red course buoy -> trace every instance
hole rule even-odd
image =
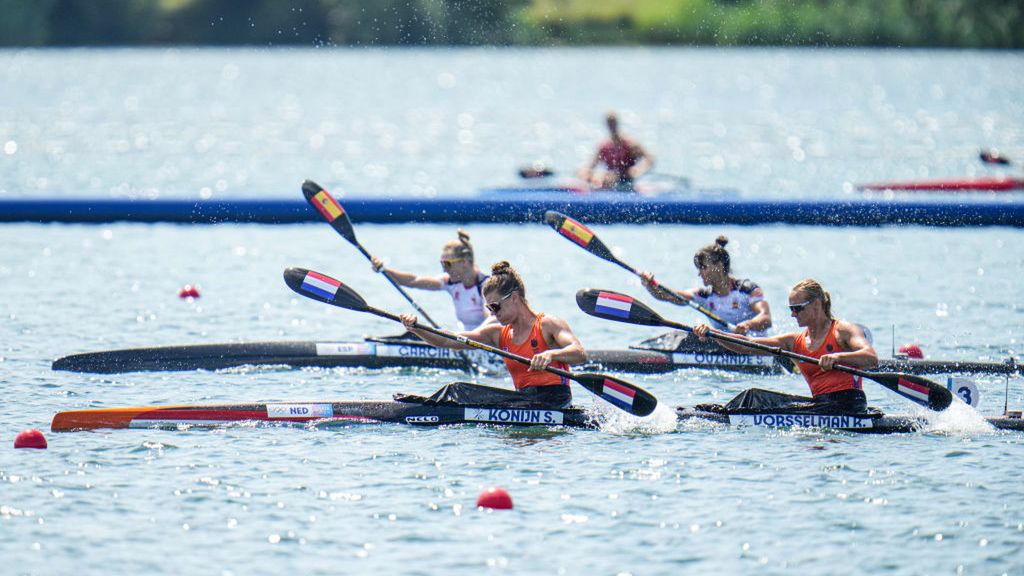
[[[25,448],[40,449],[47,449],[47,442],[41,431],[34,429],[26,429],[17,435],[13,446],[17,449]]]
[[[198,298],[201,296],[196,285],[186,284],[179,292],[179,298],[185,299],[190,298]]]
[[[916,359],[923,359],[924,355],[922,350],[918,344],[912,344],[905,344],[898,349],[899,353],[905,355],[909,358]]]
[[[492,487],[480,493],[477,500],[477,507],[484,508],[504,510],[513,508],[513,503],[511,497],[505,489],[498,487]]]

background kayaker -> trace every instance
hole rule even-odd
[[[609,112],[606,116],[606,123],[610,134],[610,138],[601,143],[596,153],[588,165],[579,170],[578,177],[590,183],[592,187],[608,189],[619,189],[632,192],[633,181],[649,171],[653,165],[653,158],[645,149],[633,140],[620,133],[618,126],[618,118],[614,112]],[[595,173],[595,168],[602,164],[607,167],[606,171]]]
[[[404,396],[395,398],[404,401],[422,401],[426,403],[492,405],[557,409],[569,406],[572,398],[569,382],[560,376],[543,370],[549,366],[569,370],[570,365],[586,361],[586,351],[565,320],[533,311],[527,301],[525,287],[519,275],[507,261],[500,261],[492,267],[491,275],[484,284],[483,289],[487,309],[493,314],[498,323],[487,323],[475,329],[459,333],[465,337],[531,359],[530,366],[505,358],[505,364],[512,378],[515,391],[465,383],[449,384],[428,398]],[[470,349],[467,345],[413,328],[418,318],[411,314],[403,314],[401,318],[406,328],[427,342],[435,346],[459,349]]]
[[[445,273],[439,276],[422,276],[385,267],[383,261],[376,257],[372,257],[373,270],[379,273],[387,272],[399,285],[413,288],[436,291],[444,290],[452,297],[456,316],[463,329],[470,330],[477,328],[490,317],[484,307],[484,298],[481,292],[481,287],[488,277],[477,268],[474,261],[474,252],[469,240],[470,236],[463,230],[458,229],[458,238],[445,243],[440,258],[440,264]]]
[[[702,248],[695,253],[693,261],[704,287],[675,291],[678,296],[695,302],[709,309],[724,320],[735,326],[735,333],[762,337],[773,324],[769,305],[760,286],[748,279],[737,279],[731,275],[730,255],[725,248],[728,243],[728,237],[720,236],[713,243]],[[641,272],[642,285],[658,300],[671,301],[665,289],[655,284],[653,272]],[[722,330],[726,326],[716,326]]]
[[[783,349],[818,359],[817,363],[795,362],[811,389],[812,398],[756,389],[746,390],[724,407],[728,410],[749,409],[803,409],[825,413],[864,414],[867,410],[866,398],[862,390],[861,378],[845,372],[832,370],[833,366],[840,364],[862,369],[872,369],[878,365],[877,354],[857,324],[837,319],[832,315],[830,294],[814,279],[806,279],[793,286],[788,297],[791,314],[805,330],[769,337],[743,337],[755,342]],[[770,353],[729,342],[717,341],[719,345],[735,352],[764,355]],[[701,324],[694,327],[693,333],[702,339],[712,330],[707,324]]]

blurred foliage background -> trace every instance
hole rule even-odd
[[[1024,0],[248,0],[0,0],[0,46],[235,45],[337,45],[341,46],[504,45],[536,46],[613,44],[680,45],[877,46],[1018,49],[1024,47]]]

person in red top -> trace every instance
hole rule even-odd
[[[789,307],[792,315],[804,330],[775,336],[754,338],[731,335],[816,358],[818,363],[797,362],[798,367],[808,384],[812,397],[797,396],[757,389],[745,391],[724,406],[727,411],[739,410],[792,409],[807,412],[862,414],[867,411],[866,398],[862,390],[860,378],[848,373],[831,369],[838,364],[864,369],[875,368],[878,363],[877,355],[861,328],[857,324],[837,319],[832,315],[830,294],[814,279],[806,279],[795,285],[789,293]],[[763,351],[728,342],[718,341],[721,346],[737,352],[749,354],[769,354]],[[693,333],[703,340],[713,330],[704,323],[694,328]]]
[[[526,289],[519,275],[506,260],[493,265],[491,275],[482,287],[486,308],[499,323],[486,323],[473,330],[458,333],[469,339],[531,359],[530,366],[505,358],[505,363],[513,381],[515,391],[465,383],[449,384],[428,398],[405,396],[396,399],[404,401],[421,401],[425,403],[558,409],[568,407],[572,398],[568,380],[544,370],[549,366],[568,370],[570,365],[585,362],[586,356],[584,348],[567,323],[560,318],[533,311],[526,298]],[[468,350],[470,346],[414,328],[417,318],[411,314],[403,314],[401,318],[406,328],[434,346]]]
[[[632,191],[633,181],[650,170],[653,165],[653,159],[642,146],[620,133],[616,114],[610,111],[606,116],[606,122],[610,135],[609,139],[603,142],[589,164],[579,170],[578,176],[596,188]],[[595,168],[602,164],[608,168],[605,172],[595,173]]]

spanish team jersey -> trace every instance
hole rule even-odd
[[[762,289],[750,279],[738,280],[730,277],[731,289],[727,295],[723,296],[716,294],[710,287],[706,286],[692,290],[694,294],[693,301],[707,308],[732,325],[754,318],[758,314],[751,308],[751,304],[765,300]],[[747,335],[756,337],[766,335],[767,331],[763,330],[756,331],[752,330]],[[725,327],[715,321],[715,328],[724,329]]]
[[[539,313],[536,318],[529,335],[523,343],[517,345],[512,342],[511,329],[511,324],[503,326],[501,330],[499,344],[502,350],[528,358],[549,349],[544,339],[542,329],[542,320],[545,314]],[[505,358],[505,364],[512,378],[516,390],[534,386],[548,386],[561,385],[568,386],[567,379],[547,371],[534,371],[527,365],[511,359]],[[549,367],[558,368],[568,371],[570,366],[563,362],[552,362]]]
[[[862,389],[862,384],[861,378],[848,373],[835,370],[824,371],[817,363],[807,363],[798,361],[797,366],[807,382],[813,396],[852,389]],[[793,346],[793,351],[803,355],[818,358],[826,354],[848,351],[840,346],[837,339],[837,321],[833,320],[826,338],[819,348],[810,351],[807,344],[808,336],[808,329],[800,333]]]
[[[473,330],[482,324],[488,315],[484,307],[484,299],[481,292],[482,285],[488,276],[479,272],[475,284],[467,288],[462,282],[452,282],[449,277],[445,276],[444,290],[448,292],[452,298],[457,318],[465,330]]]

